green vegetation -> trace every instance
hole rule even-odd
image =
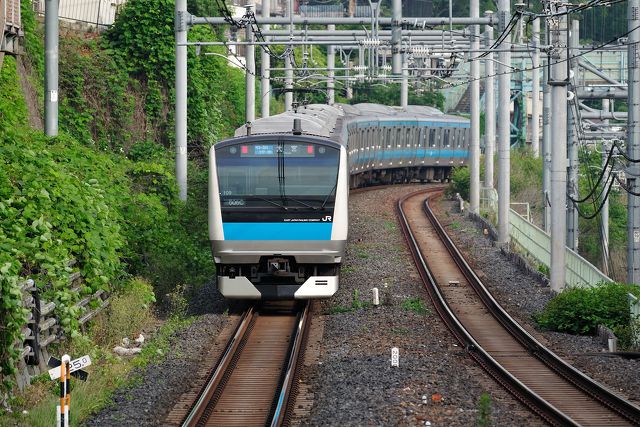
[[[476,425],[479,427],[489,427],[492,425],[491,418],[491,407],[492,409],[491,396],[487,393],[483,393],[480,397],[478,401],[478,419]]]
[[[542,312],[536,315],[535,319],[539,326],[546,329],[574,334],[593,334],[600,323],[610,328],[615,332],[628,330],[631,320],[629,310],[627,293],[631,293],[640,297],[640,288],[636,286],[613,283],[602,283],[592,288],[568,288],[551,300]],[[620,347],[625,347],[631,343],[623,341],[625,337],[621,337]]]
[[[156,298],[184,316],[189,292],[215,274],[207,237],[206,220],[207,172],[199,167],[208,147],[240,125],[244,116],[242,72],[227,66],[225,59],[189,53],[189,142],[193,161],[189,168],[189,202],[178,201],[173,168],[173,3],[168,0],[130,0],[106,38],[93,34],[63,37],[60,43],[60,136],[52,139],[28,127],[28,109],[20,89],[15,58],[6,56],[0,74],[0,263],[1,318],[0,339],[0,396],[12,388],[11,380],[17,355],[13,348],[26,317],[18,284],[27,278],[34,279],[44,300],[56,302],[56,315],[74,344],[88,339],[79,332],[77,320],[83,311],[73,305],[85,296],[101,289],[112,293],[112,330],[96,321],[96,332],[87,345],[112,343],[149,320],[148,306]],[[42,35],[29,1],[22,2],[28,80],[41,92],[44,56]],[[72,271],[80,271],[86,283],[79,292],[70,292],[67,283]],[[215,39],[216,35],[207,28],[191,31],[194,37]],[[122,313],[142,305],[139,320]],[[133,276],[142,276],[144,280],[129,280]],[[72,268],[67,266],[70,260],[76,261]]]
[[[403,309],[408,311],[412,311],[418,314],[423,315],[429,314],[430,310],[425,306],[423,301],[419,298],[408,298],[403,301],[401,305]]]
[[[353,295],[352,305],[352,309],[357,310],[363,308],[367,308],[371,306],[373,304],[370,302],[361,300],[360,297],[359,290],[355,288]]]
[[[400,84],[396,83],[391,83],[386,85],[376,84],[364,83],[362,84],[356,84],[353,89],[354,96],[350,102],[353,104],[362,103],[376,103],[393,106],[400,105]],[[432,106],[442,110],[444,109],[444,97],[441,93],[430,90],[410,90],[408,101],[409,105],[421,105]]]

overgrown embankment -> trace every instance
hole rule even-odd
[[[161,298],[177,289],[197,287],[215,274],[206,236],[206,171],[199,166],[208,147],[240,125],[243,117],[243,77],[241,71],[229,67],[224,59],[190,53],[189,103],[190,191],[187,203],[178,200],[173,169],[173,88],[174,76],[173,3],[168,0],[129,0],[114,26],[105,35],[65,33],[60,40],[60,136],[50,139],[28,125],[27,107],[19,86],[15,58],[6,57],[0,73],[0,257],[0,290],[2,294],[0,340],[0,393],[11,389],[11,379],[17,355],[12,347],[27,319],[17,284],[27,278],[34,279],[45,299],[56,303],[56,313],[68,337],[80,337],[77,320],[81,313],[72,306],[81,298],[100,289],[126,296],[135,282],[130,277],[140,276],[152,284],[156,295]],[[29,79],[42,94],[43,60],[42,34],[28,1],[22,2]],[[80,271],[86,282],[80,293],[71,292],[65,284],[72,270]],[[192,31],[194,37],[216,38],[209,28]],[[67,263],[72,259],[77,262],[71,269]]]

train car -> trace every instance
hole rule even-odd
[[[339,270],[347,238],[347,224],[348,180],[346,147],[328,138],[341,110],[324,108],[311,115],[311,109],[306,109],[304,114],[287,114],[257,121],[252,127],[253,136],[241,136],[216,144],[210,150],[209,228],[214,258],[218,273],[218,288],[225,297],[235,299],[304,299],[329,297],[337,291]],[[303,135],[300,129],[311,129],[316,135]],[[298,130],[291,132],[295,120]]]
[[[411,107],[406,111],[375,104],[333,105],[311,105],[254,122],[237,130],[236,137],[216,144],[210,150],[209,201],[209,233],[218,276],[218,289],[228,299],[310,299],[331,297],[338,289],[339,273],[347,237],[349,188],[378,184],[447,179],[453,167],[465,164],[468,153],[469,120],[446,115],[431,107]]]

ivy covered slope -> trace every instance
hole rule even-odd
[[[141,275],[153,284],[157,296],[161,298],[179,285],[196,286],[210,279],[215,272],[208,245],[206,221],[206,171],[198,167],[199,161],[190,163],[189,202],[178,201],[173,170],[173,3],[163,0],[129,0],[119,20],[106,36],[63,34],[60,45],[60,137],[48,138],[28,126],[26,105],[21,92],[14,58],[6,56],[0,74],[0,316],[0,377],[9,378],[16,359],[12,347],[25,321],[18,284],[27,278],[34,278],[44,299],[56,302],[56,313],[68,335],[76,335],[79,313],[72,306],[83,296],[101,289],[117,292],[129,286],[128,276]],[[189,140],[191,157],[201,161],[208,146],[227,136],[243,121],[243,77],[240,71],[228,67],[224,59],[190,53],[189,108]],[[44,55],[41,34],[27,1],[23,3],[27,57],[34,82],[42,81],[41,59]],[[67,283],[71,269],[82,271],[87,285],[78,293],[70,292]],[[215,37],[212,31],[205,28],[203,37]],[[77,260],[73,267],[67,266],[71,259]]]

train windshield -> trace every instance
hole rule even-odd
[[[277,140],[264,141],[228,145],[216,150],[216,158],[219,189],[222,206],[227,208],[260,207],[302,210],[323,208],[333,203],[337,180],[340,151],[329,146],[314,143]]]

